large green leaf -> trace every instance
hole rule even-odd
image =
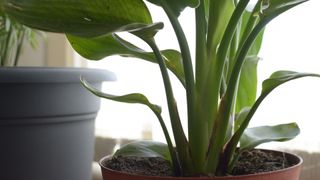
[[[161,1],[165,1],[175,13],[178,17],[180,15],[180,11],[181,12],[187,7],[192,7],[194,8],[198,6],[199,4],[199,0],[146,0],[148,1],[159,6],[160,6],[164,5],[162,4],[163,2]]]
[[[152,141],[137,141],[125,145],[123,146],[118,150],[116,152],[114,155],[115,156],[128,156],[147,157],[159,157],[169,161],[171,161],[170,153],[168,147],[168,145],[163,143]]]
[[[27,26],[47,31],[67,33],[80,36],[97,36],[119,31],[130,30],[152,22],[151,16],[146,6],[142,0],[2,0],[0,5],[4,10],[8,14]]]
[[[242,150],[247,149],[251,149],[261,144],[274,141],[279,141],[281,142],[290,140],[294,138],[300,133],[300,129],[296,123],[292,123],[288,124],[284,124],[275,126],[265,126],[250,128],[246,129],[246,130],[242,136],[240,142],[240,149]]]
[[[114,34],[113,36],[109,35],[92,38],[87,38],[79,37],[71,35],[67,35],[68,39],[72,46],[79,54],[88,59],[95,60],[99,60],[106,57],[114,55],[119,55],[127,57],[133,57],[145,60],[153,63],[157,63],[156,59],[153,52],[147,52],[141,49],[125,40]],[[182,61],[181,54],[175,50],[169,49],[161,51],[161,52],[165,60],[167,66],[176,76],[180,80],[183,85],[185,85],[184,73],[182,65]]]

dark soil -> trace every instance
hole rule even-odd
[[[233,175],[243,175],[252,174],[271,171],[280,170],[291,166],[294,165],[289,163],[284,153],[277,153],[269,152],[258,150],[253,150],[249,151],[244,151],[240,156],[238,161],[233,169],[232,174]]]
[[[155,176],[172,176],[173,174],[171,167],[170,162],[167,161],[161,158],[154,157],[150,158],[140,157],[134,157],[126,156],[128,157],[117,156],[119,157],[114,157],[108,161],[106,161],[105,166],[111,169],[118,171],[126,172],[126,173],[142,175]]]
[[[272,151],[268,152],[259,150],[253,150],[249,151],[246,151],[241,154],[238,161],[235,166],[231,174],[232,175],[243,175],[252,174],[271,171],[278,170],[292,166],[293,164],[288,162],[284,154],[280,153],[273,153]],[[111,169],[128,173],[133,174],[155,176],[172,176],[173,172],[169,162],[160,158],[154,158],[132,157],[126,157],[118,156],[113,158],[106,162],[105,166]]]

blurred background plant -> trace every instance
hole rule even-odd
[[[34,50],[38,46],[37,41],[36,34],[42,34],[38,31],[36,31],[21,24],[13,20],[7,16],[7,15],[0,11],[0,66],[17,66],[19,61],[20,56],[22,52],[24,42],[29,43]]]

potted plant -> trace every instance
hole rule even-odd
[[[115,155],[101,161],[104,178],[120,180],[129,179],[225,179],[287,179],[298,179],[301,159],[290,154],[280,153],[287,161],[290,167],[267,173],[260,173],[253,175],[232,175],[235,166],[246,152],[252,154],[250,150],[262,143],[273,141],[285,141],[294,138],[299,132],[299,128],[295,123],[251,128],[247,128],[253,115],[265,97],[277,87],[289,81],[306,76],[320,76],[315,74],[286,71],[277,71],[264,81],[262,91],[259,97],[255,97],[256,86],[251,75],[256,73],[257,54],[259,50],[262,38],[262,32],[268,23],[282,13],[308,0],[259,0],[254,2],[252,10],[248,10],[249,0],[181,0],[177,1],[165,0],[90,0],[47,1],[33,0],[2,0],[1,8],[15,19],[31,27],[49,31],[65,33],[74,49],[88,59],[98,60],[111,55],[121,55],[127,57],[135,57],[159,64],[165,88],[173,135],[173,140],[161,116],[161,108],[157,105],[151,103],[144,95],[136,93],[122,96],[115,96],[101,92],[82,79],[83,86],[98,96],[120,102],[145,104],[154,112],[159,121],[168,144],[147,141],[131,143],[117,151]],[[132,156],[147,160],[147,164],[153,164],[153,157],[160,161],[169,162],[173,176],[182,176],[185,178],[134,175],[112,170],[106,167],[108,162],[122,158],[129,161]],[[153,23],[150,13],[146,5],[147,1],[163,8],[169,19],[174,30],[180,46],[180,51],[170,49],[159,50],[154,39],[158,31],[163,28],[163,23]],[[183,30],[178,19],[179,15],[187,7],[194,8],[196,19],[196,55],[194,68],[187,41]],[[181,123],[179,113],[174,97],[168,73],[168,69],[173,72],[185,88],[186,93],[188,116],[188,139]],[[122,31],[126,31],[138,37],[151,47],[152,52],[148,52],[136,46],[116,34]],[[280,154],[270,151],[261,151],[265,154]]]
[[[85,69],[81,68],[54,68],[32,67],[15,67],[18,63],[19,58],[21,54],[24,40],[32,44],[35,44],[34,31],[19,23],[9,18],[6,14],[1,11],[0,18],[0,106],[0,142],[1,146],[0,155],[0,179],[10,179],[55,180],[59,179],[78,180],[86,180],[91,178],[91,171],[94,148],[94,120],[100,105],[99,99],[89,93],[81,86],[80,79],[81,75],[87,78],[99,88],[103,80],[111,80],[115,77],[107,71]]]

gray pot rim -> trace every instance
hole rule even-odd
[[[83,68],[53,67],[0,67],[0,83],[71,83],[73,82],[78,83],[81,76],[88,81],[91,82],[112,81],[117,80],[115,74],[110,71],[106,70],[89,68]]]

